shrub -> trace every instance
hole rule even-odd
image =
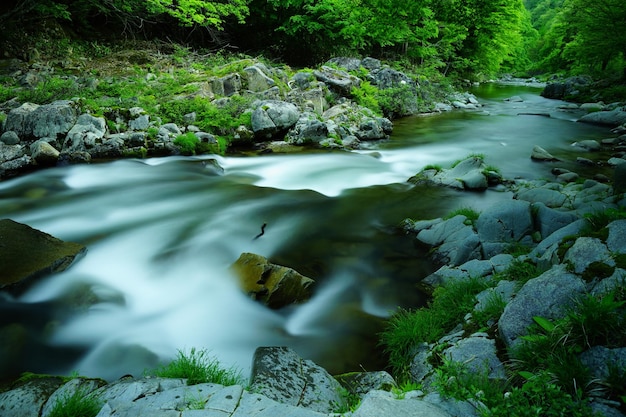
[[[377,87],[373,86],[369,81],[363,81],[359,87],[352,87],[351,94],[355,102],[360,105],[368,108],[378,115],[382,115],[381,109],[377,97],[380,92]]]
[[[196,155],[196,149],[200,143],[199,140],[193,132],[187,132],[187,133],[180,135],[174,139],[174,144],[180,148],[182,155]]]
[[[48,415],[48,417],[93,417],[97,415],[102,407],[102,401],[85,391],[80,389],[70,395],[68,395],[58,399]]]
[[[216,358],[209,356],[209,351],[192,349],[187,353],[179,350],[175,359],[167,365],[157,369],[153,372],[156,376],[168,378],[186,378],[188,386],[203,383],[214,383],[227,386],[240,384],[241,380],[240,372],[233,368],[224,369]]]

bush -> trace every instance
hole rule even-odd
[[[188,354],[179,350],[175,359],[167,365],[153,371],[156,376],[167,378],[186,378],[188,386],[203,383],[214,383],[226,386],[236,385],[241,382],[240,372],[233,368],[226,369],[222,368],[218,360],[209,356],[208,351],[192,348]]]
[[[196,155],[196,150],[200,142],[199,140],[193,132],[187,132],[187,133],[180,135],[174,139],[174,144],[180,148],[182,155]]]

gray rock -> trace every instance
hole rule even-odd
[[[564,173],[557,176],[557,182],[564,183],[569,183],[574,182],[578,180],[579,176],[577,173],[571,172],[566,172],[568,173]]]
[[[181,417],[274,417],[327,417],[328,413],[322,413],[299,407],[279,403],[261,395],[254,393],[244,392],[238,407],[232,415],[226,415],[214,414],[208,415],[204,414],[191,414],[191,411],[185,411]]]
[[[40,378],[30,381],[25,384],[6,392],[0,393],[0,417],[39,417],[42,409],[49,396],[57,390],[63,383],[62,378],[52,377]]]
[[[452,218],[437,224],[428,229],[421,230],[417,235],[417,239],[424,243],[432,246],[436,246],[436,258],[443,263],[453,266],[462,264],[475,257],[480,241],[474,230],[471,226],[465,224],[467,218],[462,215],[457,215]]]
[[[578,122],[585,123],[593,124],[612,127],[616,127],[622,125],[626,123],[626,112],[620,109],[616,109],[611,111],[600,111],[586,114],[579,119]]]
[[[30,145],[31,155],[32,159],[40,166],[53,166],[57,164],[59,158],[60,152],[56,149],[49,143],[44,140],[39,140]]]
[[[603,279],[596,283],[591,292],[592,294],[597,295],[604,295],[609,293],[617,289],[622,288],[626,285],[626,270],[620,268],[616,268],[614,272],[610,277]]]
[[[505,98],[504,101],[518,103],[525,101],[519,96],[513,96],[509,98]]]
[[[5,131],[0,137],[0,142],[1,142],[5,145],[15,145],[20,143],[20,139],[17,133],[13,131]]]
[[[582,76],[574,76],[566,79],[562,81],[554,82],[547,84],[541,94],[543,96],[547,98],[562,99],[569,95],[574,95],[579,87],[590,83],[591,81],[588,77]]]
[[[267,90],[275,85],[275,81],[264,72],[260,66],[254,65],[249,67],[244,68],[245,77],[247,82],[247,87],[249,91],[255,92],[259,92]]]
[[[443,354],[447,359],[465,366],[471,373],[482,373],[486,372],[490,379],[506,380],[505,370],[503,365],[496,355],[496,350],[495,341],[486,337],[478,336],[472,336],[460,340],[450,347],[444,350]]]
[[[553,249],[555,249],[560,242],[566,237],[578,234],[586,226],[587,222],[583,219],[579,219],[555,231],[551,234],[543,239],[531,252],[528,257],[536,263],[538,259],[543,257]]]
[[[32,137],[32,126],[29,120],[30,114],[41,106],[33,103],[25,103],[20,106],[9,111],[4,122],[4,131],[13,131],[20,137]]]
[[[584,103],[579,106],[580,109],[589,112],[598,111],[602,111],[605,107],[603,103],[597,102],[599,103]]]
[[[373,84],[382,90],[393,89],[395,94],[395,101],[393,106],[396,110],[391,114],[384,114],[388,117],[394,118],[406,116],[416,113],[418,110],[417,98],[418,94],[417,89],[417,83],[410,77],[404,73],[391,68],[382,68],[372,72]]]
[[[480,404],[471,403],[468,401],[462,401],[451,398],[443,398],[438,392],[432,392],[424,396],[423,400],[432,404],[442,409],[454,417],[478,417],[481,415],[480,410],[486,408]]]
[[[347,71],[351,71],[358,70],[362,64],[362,62],[360,59],[351,57],[334,57],[327,61],[327,64],[334,65],[346,69]]]
[[[597,151],[601,150],[601,146],[599,142],[595,140],[589,139],[590,140],[586,140],[578,141],[573,143],[572,146],[583,149],[587,151]]]
[[[319,70],[315,70],[313,73],[318,80],[324,83],[339,94],[346,97],[350,97],[352,89],[360,86],[361,80],[357,77],[351,75],[345,71],[326,66],[322,66]]]
[[[105,402],[113,402],[118,404],[131,403],[141,398],[154,395],[158,392],[163,392],[169,390],[186,386],[186,381],[182,379],[150,378],[135,379],[131,377],[127,377],[113,382],[98,389],[93,392],[95,396]]]
[[[483,246],[483,252],[485,257],[491,257],[502,252],[502,247],[513,242],[521,241],[526,236],[532,233],[533,227],[531,212],[529,203],[525,201],[515,200],[508,200],[491,206],[482,212],[476,221],[475,225],[478,236]],[[487,250],[486,243],[495,244]]]
[[[605,380],[609,377],[609,368],[612,366],[622,370],[626,369],[626,347],[609,349],[603,346],[594,346],[579,355],[582,364],[589,368],[593,377],[598,379]]]
[[[431,358],[433,353],[432,350],[433,345],[430,345],[426,343],[421,343],[414,348],[409,371],[410,373],[412,382],[418,383],[422,383],[434,373],[434,368],[431,362]]]
[[[318,120],[315,114],[309,113],[302,113],[300,116],[296,124],[287,134],[285,139],[289,143],[299,145],[314,144],[318,144],[325,139],[328,138],[329,133],[328,126],[324,123]]]
[[[559,160],[556,158],[547,151],[541,147],[537,145],[536,144],[533,148],[531,155],[531,159],[539,161],[554,161]]]
[[[532,211],[535,215],[535,224],[542,237],[547,237],[557,230],[560,229],[577,220],[578,216],[571,212],[557,210],[547,207],[543,202],[540,202],[532,204]]]
[[[7,116],[5,130],[14,130],[20,137],[27,138],[38,138],[63,136],[67,134],[77,121],[77,116],[73,102],[63,100],[40,106],[26,103],[17,109],[11,110]],[[12,115],[13,111],[17,114]]]
[[[387,136],[383,130],[382,126],[379,120],[372,118],[368,118],[360,123],[357,130],[356,129],[355,136],[360,140],[365,141],[385,139]]]
[[[253,111],[251,119],[252,129],[256,136],[264,139],[268,139],[281,132],[285,132],[296,124],[299,118],[300,113],[296,106],[290,103],[273,100],[267,100],[256,103],[256,109]]]
[[[295,86],[301,90],[306,90],[312,87],[316,80],[316,79],[312,72],[306,71],[300,71],[292,76],[292,81]]]
[[[493,297],[499,297],[507,303],[511,300],[516,292],[517,288],[517,284],[513,281],[501,280],[495,287],[487,289],[476,295],[477,304],[475,305],[474,310],[479,311],[483,311],[489,303]]]
[[[507,346],[512,346],[519,342],[519,337],[527,334],[527,329],[533,322],[533,316],[539,316],[549,319],[555,319],[563,317],[568,307],[572,305],[574,298],[578,295],[584,293],[586,287],[583,281],[577,276],[566,271],[565,265],[556,265],[538,277],[528,281],[506,307],[498,322],[500,335]]]
[[[450,417],[452,416],[439,407],[428,402],[407,395],[403,398],[397,398],[385,391],[372,391],[366,395],[358,409],[352,415],[352,417]]]
[[[563,261],[571,264],[576,274],[585,274],[590,266],[591,264],[602,263],[611,267],[615,267],[615,262],[610,253],[606,245],[599,239],[590,237],[579,237],[571,248],[565,254]]]
[[[21,157],[25,155],[24,147],[19,144],[11,145],[7,145],[1,142],[0,143],[0,163],[2,163],[16,159]]]
[[[229,97],[239,92],[242,88],[241,76],[237,73],[233,73],[225,76],[221,78],[216,78],[209,81],[211,88],[211,90],[215,95]]]
[[[232,266],[231,270],[237,275],[241,289],[254,299],[262,302],[271,308],[280,308],[295,303],[305,301],[310,297],[314,281],[302,275],[290,268],[270,263],[267,259],[259,255],[250,253],[243,253]]]
[[[134,119],[129,121],[129,127],[131,130],[140,131],[147,130],[150,125],[150,120],[149,115],[140,115]]]
[[[106,132],[106,123],[103,117],[95,117],[88,114],[84,114],[79,117],[75,124],[68,133],[63,145],[63,151],[67,151],[71,152],[78,151],[87,151],[100,143]]]
[[[541,187],[537,188],[532,187],[519,190],[516,195],[516,199],[536,203],[542,203],[546,206],[552,208],[558,208],[563,207],[569,197],[560,191]]]
[[[322,413],[329,413],[341,409],[345,404],[345,400],[340,396],[341,386],[328,372],[311,361],[302,359],[292,349],[285,347],[259,347],[255,352],[251,376],[250,390],[281,403],[305,408]]]
[[[612,221],[608,226],[609,234],[606,242],[608,247],[609,251],[613,253],[626,254],[626,219]]]
[[[370,71],[378,70],[382,68],[382,64],[380,60],[374,58],[368,57],[367,57],[362,60],[361,61],[361,66],[369,70]]]
[[[41,417],[46,417],[50,414],[57,402],[61,402],[65,398],[78,394],[83,395],[87,395],[106,384],[105,380],[96,379],[74,378],[57,389],[48,399],[42,409]]]
[[[375,390],[391,391],[393,388],[397,388],[397,384],[391,375],[384,371],[379,371],[377,372],[353,372],[336,376],[335,377],[342,386],[351,394],[356,395],[362,398],[365,395],[370,391]]]

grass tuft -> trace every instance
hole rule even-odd
[[[193,348],[187,353],[179,350],[175,359],[168,364],[154,371],[154,375],[166,378],[186,378],[188,386],[203,383],[214,383],[226,386],[237,385],[241,383],[241,375],[239,371],[233,368],[226,369],[222,367],[217,359],[209,355],[208,350],[197,350]]]
[[[70,395],[68,395],[58,399],[47,417],[95,417],[99,412],[102,407],[102,401],[84,390],[78,390]]]

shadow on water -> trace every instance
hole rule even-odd
[[[8,217],[67,240],[87,244],[89,254],[67,271],[45,279],[17,299],[1,299],[2,376],[21,371],[64,373],[75,372],[112,379],[128,373],[138,374],[175,355],[177,349],[207,348],[226,364],[235,364],[247,373],[255,347],[266,345],[287,345],[333,372],[380,369],[386,363],[377,346],[377,335],[388,315],[398,307],[422,306],[424,299],[416,285],[434,269],[425,251],[397,227],[404,218],[425,219],[440,217],[457,208],[470,206],[479,211],[509,196],[499,192],[465,193],[443,188],[410,185],[405,181],[428,164],[447,165],[472,153],[485,153],[487,162],[500,168],[506,177],[549,177],[552,165],[530,162],[529,154],[535,143],[568,161],[577,155],[570,143],[583,138],[600,138],[607,131],[573,122],[573,116],[557,110],[558,102],[544,100],[532,89],[490,87],[484,93],[482,109],[398,120],[391,140],[374,144],[368,151],[253,157],[216,157],[224,172],[216,172],[206,158],[166,158],[49,169],[0,183],[0,217]],[[228,267],[244,252],[254,252],[316,279],[314,297],[308,302],[273,312],[246,297],[238,289]],[[551,117],[519,116],[522,111],[550,112]],[[518,94],[525,101],[514,103],[502,99]],[[262,224],[267,224],[264,235],[255,240]]]

